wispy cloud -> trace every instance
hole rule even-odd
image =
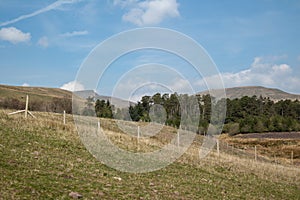
[[[59,0],[43,8],[28,14],[22,15],[14,19],[4,22],[0,23],[0,26],[4,26],[12,24],[25,19],[30,18],[35,16],[58,8],[65,4],[71,4],[76,3],[81,1],[83,0]]]
[[[8,41],[14,44],[21,42],[26,42],[30,41],[31,37],[31,34],[29,33],[24,33],[20,30],[14,27],[10,27],[8,28],[4,28],[0,29],[0,40]]]
[[[179,5],[176,0],[148,0],[144,1],[128,0],[115,0],[113,5],[118,5],[122,7],[123,8],[128,9],[128,12],[123,15],[122,19],[125,21],[130,22],[139,26],[152,25],[156,25],[162,22],[165,18],[170,17],[178,17],[180,14],[178,10]]]
[[[44,36],[39,39],[37,44],[40,46],[45,47],[43,48],[47,48],[49,46],[49,42],[47,37],[45,36]]]
[[[80,36],[89,34],[89,32],[85,30],[83,31],[78,31],[68,32],[60,35],[60,36],[65,37],[69,37]]]

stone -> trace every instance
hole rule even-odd
[[[70,192],[69,194],[69,198],[70,197],[74,199],[80,199],[84,197],[80,194],[76,192]]]

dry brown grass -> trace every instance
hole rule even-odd
[[[258,154],[266,157],[275,162],[279,162],[283,164],[293,164],[299,166],[300,164],[300,139],[294,139],[284,138],[280,139],[262,138],[247,138],[235,137],[231,137],[227,135],[222,135],[221,139],[226,142],[235,147],[243,150],[249,153],[254,154],[254,147],[256,146]],[[291,157],[293,153],[293,161]]]
[[[221,148],[220,156],[218,156],[215,149],[204,159],[199,159],[199,149],[202,143],[203,136],[197,135],[193,143],[188,150],[178,161],[179,163],[191,164],[195,166],[205,166],[218,165],[243,173],[252,173],[262,178],[280,181],[284,180],[288,182],[300,182],[300,170],[297,166],[300,140],[293,141],[285,139],[284,140],[274,139],[255,139],[233,138],[224,134],[220,137],[221,141],[225,141],[237,148],[243,149],[249,152],[251,158],[245,158],[228,153],[224,153]],[[151,152],[159,149],[170,142],[172,138],[176,137],[177,129],[172,127],[164,126],[160,132],[154,136],[148,137],[142,137],[138,140],[136,136],[129,135],[121,131],[120,130],[117,124],[117,120],[109,119],[100,119],[101,125],[101,130],[105,133],[112,143],[125,150],[133,152]],[[56,136],[61,139],[65,139],[70,136],[77,140],[79,139],[72,115],[67,115],[66,119],[67,123],[65,126],[63,123],[63,114],[39,112],[34,112],[35,116],[38,117],[38,120],[31,118],[26,119],[32,125],[27,127],[29,131],[36,130],[37,127],[55,130]],[[290,150],[295,152],[294,157],[295,155],[294,165],[280,165],[279,162],[274,163],[266,162],[256,162],[254,159],[254,147],[256,144],[258,153],[266,156],[272,159],[275,152],[277,161],[282,161],[283,164],[290,164]],[[24,117],[21,115],[11,116],[16,119],[16,128],[24,125],[19,122]],[[128,124],[128,126],[134,126],[138,125],[142,127],[149,124],[142,122],[123,122]],[[285,157],[280,157],[280,155],[287,156]],[[284,154],[284,152],[289,152],[289,153]]]
[[[36,199],[67,199],[70,191],[79,191],[86,199],[115,199],[119,198],[128,199],[132,198],[157,199],[263,199],[295,199],[299,198],[300,169],[295,166],[289,166],[265,162],[255,162],[253,158],[247,159],[221,151],[220,156],[214,150],[205,159],[199,159],[199,150],[203,137],[197,135],[193,144],[186,153],[174,163],[167,167],[156,172],[144,174],[133,174],[123,173],[109,168],[101,164],[88,153],[81,142],[71,115],[67,115],[67,125],[63,124],[62,114],[34,112],[37,119],[28,118],[26,121],[22,115],[7,116],[8,111],[0,110],[0,133],[1,137],[0,146],[0,169],[3,175],[0,179],[0,198],[25,199],[36,197]],[[101,119],[101,127],[110,140],[121,148],[131,151],[149,152],[160,148],[167,143],[171,138],[176,137],[176,129],[169,127],[164,127],[159,135],[148,138],[141,138],[137,147],[136,138],[119,131],[115,120]],[[114,179],[114,177],[122,177],[121,181]],[[141,126],[146,125],[141,122]]]
[[[203,136],[197,134],[193,143],[188,150],[178,161],[179,163],[190,164],[196,167],[206,167],[209,169],[213,166],[218,166],[227,168],[233,172],[244,173],[251,173],[263,179],[278,182],[285,181],[286,183],[295,182],[300,182],[300,169],[295,164],[290,166],[290,159],[286,159],[277,157],[277,162],[271,163],[272,157],[267,162],[255,161],[254,158],[254,149],[250,148],[255,144],[258,145],[258,141],[251,139],[241,140],[243,139],[231,139],[236,142],[234,147],[239,147],[243,149],[249,149],[249,154],[248,158],[242,157],[235,153],[235,154],[226,153],[221,150],[220,156],[218,156],[215,149],[204,159],[199,159],[199,148],[201,147]],[[139,143],[136,136],[129,135],[120,131],[115,120],[109,119],[100,119],[103,130],[102,130],[114,144],[123,149],[134,152],[151,152],[159,149],[170,142],[172,138],[176,137],[177,130],[175,128],[166,126],[155,136],[140,138]],[[259,153],[268,151],[270,152],[274,151],[274,145],[267,145],[275,142],[271,140],[272,141],[264,141],[257,149]],[[148,123],[123,122],[128,124],[128,126],[137,126],[135,125],[144,126]],[[221,136],[220,139],[226,141],[231,141],[229,136]],[[280,143],[290,145],[285,140]],[[281,165],[279,161],[284,164],[289,164],[289,165]],[[279,148],[275,150],[281,151],[283,150]],[[239,149],[234,149],[234,151],[239,151]],[[285,148],[292,147],[290,146],[286,146]],[[263,147],[263,143],[267,143]],[[271,154],[263,154],[267,156]],[[275,141],[280,142],[280,139]]]

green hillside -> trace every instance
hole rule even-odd
[[[205,159],[199,160],[197,151],[193,147],[176,162],[165,168],[154,172],[142,174],[133,174],[120,172],[103,165],[90,155],[80,141],[70,115],[67,116],[67,124],[63,125],[61,115],[52,113],[33,113],[38,119],[24,119],[22,115],[7,116],[8,110],[0,110],[0,199],[68,199],[71,192],[79,193],[85,199],[298,199],[300,195],[300,173],[299,168],[256,162],[221,153],[220,158],[213,152]],[[112,120],[101,119],[101,123],[104,130],[109,131],[111,138],[123,137],[120,146],[131,148],[132,144],[126,135],[117,131]],[[153,138],[152,145],[157,146],[165,143],[159,138]],[[174,134],[174,129],[166,127],[162,134]]]

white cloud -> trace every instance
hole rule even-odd
[[[114,6],[121,6],[123,8],[134,5],[134,4],[138,3],[138,0],[114,0],[113,3]]]
[[[274,65],[272,68],[272,70],[276,73],[286,73],[291,72],[291,67],[289,65],[285,64],[280,64],[282,65]]]
[[[66,4],[71,4],[76,3],[81,1],[83,0],[59,0],[47,6],[32,13],[28,14],[22,15],[14,19],[1,23],[0,22],[0,26],[4,26],[15,23],[22,20],[33,17],[40,14],[47,12],[51,10],[57,9],[63,5]]]
[[[128,12],[123,15],[122,19],[125,21],[130,22],[139,26],[150,25],[156,25],[163,21],[165,18],[170,17],[178,17],[180,14],[178,10],[179,5],[176,0],[149,0],[141,1],[131,0],[123,1],[119,0],[115,0],[113,5],[118,5],[122,7],[123,8],[129,8]]]
[[[71,37],[78,36],[87,35],[89,32],[85,30],[83,31],[78,31],[68,32],[60,35],[63,37]]]
[[[41,47],[47,48],[49,46],[49,42],[47,37],[45,36],[41,37],[38,41],[38,45],[43,46]]]
[[[30,41],[31,37],[31,34],[29,33],[24,33],[20,30],[14,27],[10,27],[8,28],[1,28],[0,31],[0,40],[8,41],[14,44],[21,42],[26,42]]]
[[[27,83],[23,83],[22,86],[24,87],[28,87],[31,86]]]
[[[251,86],[263,86],[267,87],[278,88],[289,92],[300,93],[299,84],[300,86],[300,78],[296,74],[292,67],[287,64],[275,64],[279,61],[277,57],[257,57],[251,65],[251,67],[245,70],[240,71],[236,73],[222,73],[221,75],[224,82],[225,87]],[[213,86],[217,76],[211,76],[201,80],[197,82],[197,85],[201,87],[201,89],[206,88],[205,81],[209,83],[208,85]]]
[[[71,81],[67,83],[60,87],[62,89],[70,91],[78,91],[85,90],[84,86],[80,83],[75,81]]]
[[[171,88],[174,92],[181,93],[189,93],[189,94],[193,92],[192,89],[192,87],[190,83],[187,79],[177,78],[175,80],[174,78],[172,85],[171,84]]]

